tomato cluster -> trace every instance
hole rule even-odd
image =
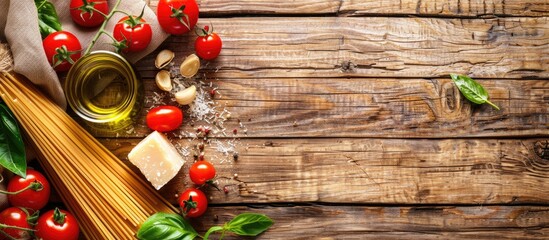
[[[39,239],[47,240],[64,239],[69,240],[78,239],[79,235],[79,227],[75,218],[67,211],[57,209],[48,211],[42,214],[38,211],[48,203],[51,190],[49,182],[44,175],[37,171],[29,168],[25,178],[18,176],[13,177],[9,182],[7,187],[8,201],[11,206],[0,212],[0,239],[30,239],[32,234]]]
[[[111,36],[115,41],[113,44],[118,52],[137,52],[146,49],[150,43],[152,38],[152,31],[150,25],[142,18],[144,11],[138,16],[128,15],[120,18],[114,28]],[[43,46],[47,59],[56,72],[63,72],[68,71],[73,64],[81,57],[83,49],[79,39],[73,34],[67,31],[62,30],[50,34],[43,39]],[[109,7],[107,1],[103,0],[70,0],[70,14],[74,23],[84,28],[90,28],[102,26],[109,15]]]
[[[184,216],[192,218],[202,216],[206,210],[208,205],[208,201],[206,196],[201,190],[197,188],[191,187],[182,192],[179,197],[178,200],[180,207]],[[216,189],[217,187],[213,181],[216,175],[216,170],[213,165],[209,162],[205,160],[199,160],[192,164],[189,170],[189,176],[193,183],[201,187],[208,185],[214,186]]]
[[[182,35],[194,29],[199,17],[199,9],[195,0],[162,0],[158,1],[157,14],[158,21],[165,32],[175,35]],[[216,58],[220,53],[222,46],[222,42],[220,37],[206,26],[202,29],[198,29],[197,33],[199,36],[195,41],[195,49],[197,56],[198,56],[205,60],[211,60]]]

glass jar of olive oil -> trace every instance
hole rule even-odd
[[[142,86],[134,70],[128,61],[121,56],[115,53],[107,51],[95,51],[87,55],[82,57],[73,65],[69,71],[64,84],[64,89],[68,103],[76,114],[80,117],[85,120],[88,125],[98,130],[115,131],[123,129],[129,126],[133,123],[132,119],[138,112],[141,106],[142,90]]]

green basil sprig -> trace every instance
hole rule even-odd
[[[43,39],[47,37],[50,34],[54,32],[60,31],[62,30],[60,21],[55,9],[54,5],[50,2],[46,0],[34,0],[37,8],[38,14],[39,25],[40,33]]]
[[[488,104],[497,110],[501,110],[499,107],[488,100],[489,97],[487,91],[477,82],[471,78],[467,76],[454,74],[450,74],[451,78],[458,88],[463,95],[470,101],[477,104],[482,104],[486,103]]]
[[[26,161],[25,149],[16,120],[12,113],[6,105],[0,103],[0,165],[12,172],[24,178],[26,177],[26,170],[27,166]]]
[[[237,216],[227,223],[222,227],[218,226],[214,226],[210,228],[204,236],[204,239],[207,240],[211,233],[221,231],[222,233],[221,238],[223,237],[225,232],[231,232],[238,235],[243,236],[256,236],[267,230],[274,222],[268,217],[266,215],[253,213],[244,213]]]
[[[137,233],[137,238],[144,240],[155,240],[159,239],[168,240],[191,240],[198,236],[198,234],[194,229],[184,218],[177,214],[171,214],[159,212],[155,214],[150,217],[144,222],[140,228]]]
[[[161,239],[165,240],[178,239],[191,240],[197,237],[207,240],[210,234],[220,231],[222,232],[221,239],[227,231],[242,236],[256,236],[267,230],[274,222],[268,217],[262,214],[248,213],[244,213],[237,216],[223,226],[214,226],[209,229],[204,236],[200,236],[189,223],[178,214],[156,213],[147,219],[140,228],[137,233],[137,238],[143,240],[154,240]]]

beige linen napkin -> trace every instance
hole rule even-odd
[[[34,83],[42,88],[59,106],[66,108],[66,100],[57,74],[51,67],[48,62],[42,46],[42,41],[39,30],[38,24],[36,7],[33,0],[0,0],[0,42],[8,42],[10,46],[14,59],[15,64],[14,68],[15,72],[22,74],[28,78]],[[61,22],[63,30],[69,31],[76,35],[79,39],[83,48],[86,49],[97,30],[97,28],[88,29],[77,26],[71,19],[69,8],[70,0],[48,0],[54,4]],[[153,11],[147,6],[143,18],[150,24],[153,34],[152,40],[148,48],[141,52],[137,53],[132,53],[125,55],[130,62],[134,63],[148,54],[158,47],[168,36],[161,28]],[[122,0],[118,9],[138,16],[146,3],[142,0]],[[109,37],[104,34],[94,46],[93,50],[107,50],[114,51]],[[107,24],[106,31],[111,33],[114,26],[124,14],[116,13]],[[108,0],[110,9],[115,5],[116,0]]]

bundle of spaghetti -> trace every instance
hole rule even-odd
[[[154,213],[159,212],[175,213],[176,209],[153,189],[151,185],[140,177],[100,143],[67,114],[38,90],[27,79],[22,76],[4,72],[0,77],[0,96],[14,113],[19,122],[28,141],[36,151],[40,163],[65,204],[78,220],[85,237],[89,239],[135,239],[135,235],[141,223]]]

